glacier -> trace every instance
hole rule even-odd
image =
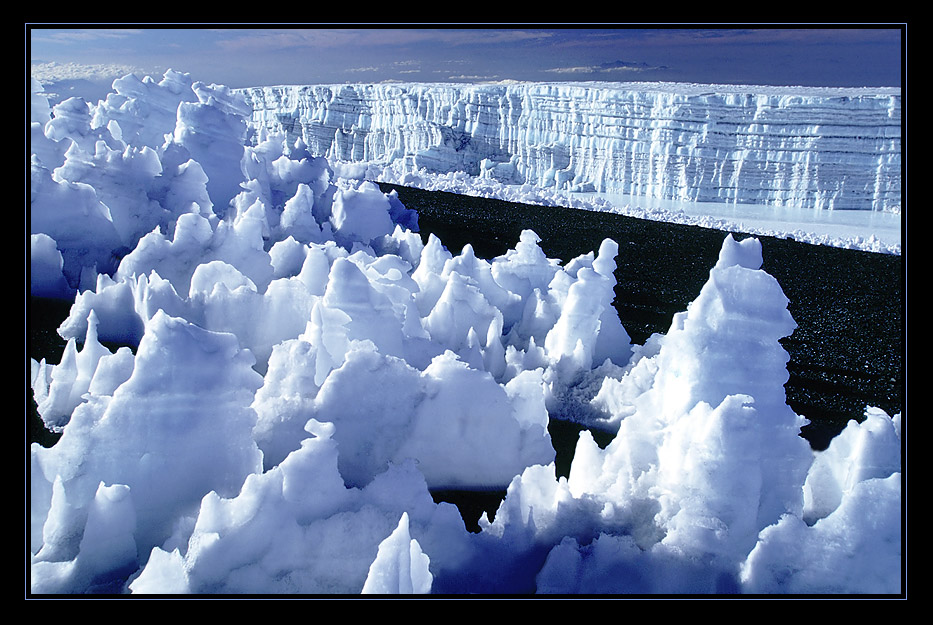
[[[428,174],[462,172],[474,178],[545,189],[691,202],[709,202],[823,210],[835,209],[898,212],[901,208],[901,91],[895,88],[809,88],[663,83],[539,83],[462,85],[461,84],[358,84],[261,87],[240,90],[252,108],[252,124],[270,131],[285,132],[290,142],[300,137],[315,154],[325,155],[334,162]]]
[[[368,181],[338,177],[336,159],[368,149],[361,130],[339,131],[342,154],[317,155],[313,138],[256,123],[256,107],[245,93],[170,70],[160,79],[126,76],[97,104],[73,98],[51,106],[33,81],[30,117],[29,294],[70,303],[58,333],[67,343],[57,363],[27,356],[27,377],[41,422],[61,436],[52,446],[30,443],[27,452],[27,595],[183,595],[527,595],[864,594],[896,597],[902,593],[902,416],[870,406],[822,451],[814,451],[798,433],[806,421],[784,403],[787,355],[779,341],[796,327],[779,283],[763,269],[760,240],[723,233],[722,248],[698,297],[674,318],[669,331],[634,344],[612,308],[619,244],[609,239],[587,254],[562,262],[545,256],[536,232],[524,230],[508,252],[489,260],[418,233],[417,210]],[[548,419],[555,406],[581,389],[592,389],[592,411],[616,436],[602,447],[586,429],[580,433],[568,476],[557,475]],[[433,499],[432,492],[447,489],[506,492],[495,514],[481,516],[478,531],[468,531],[455,505]],[[449,162],[450,155],[434,146],[435,163]]]

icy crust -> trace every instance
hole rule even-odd
[[[901,418],[870,407],[862,424],[853,421],[825,452],[815,454],[798,434],[803,421],[783,402],[787,355],[777,341],[795,329],[778,283],[763,270],[759,241],[726,239],[706,286],[666,333],[633,346],[613,309],[616,242],[562,264],[543,255],[536,233],[526,230],[507,254],[485,261],[468,247],[452,253],[435,236],[422,243],[415,213],[371,184],[334,179],[329,164],[278,134],[247,144],[241,131],[249,109],[233,92],[170,71],[161,81],[116,80],[116,93],[94,106],[76,100],[50,110],[34,97],[32,210],[32,291],[75,299],[59,333],[69,341],[59,363],[29,362],[39,415],[61,438],[53,447],[30,447],[30,590],[35,593],[725,593],[896,593],[900,591]],[[618,435],[602,450],[586,430],[580,436],[568,479],[556,477],[548,415],[568,415]],[[508,489],[493,520],[471,535],[454,505],[434,503],[430,490]],[[212,159],[213,147],[236,145],[240,159]]]
[[[729,202],[818,209],[900,210],[901,203],[901,95],[898,89],[816,89],[648,83],[613,83],[422,84],[416,83],[260,87],[240,90],[253,106],[252,124],[302,138],[314,152],[337,162],[432,174],[464,173],[474,178],[546,189],[617,194],[695,202]]]

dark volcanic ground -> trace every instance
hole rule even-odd
[[[861,420],[866,405],[878,406],[892,415],[903,410],[904,384],[904,271],[902,257],[814,245],[770,237],[757,237],[762,241],[764,269],[778,280],[790,302],[788,307],[799,328],[781,342],[790,355],[789,380],[785,386],[789,407],[812,421],[803,434],[815,449],[823,449],[850,419]],[[581,254],[597,250],[604,237],[618,242],[616,304],[622,323],[635,343],[641,344],[653,333],[668,331],[674,313],[681,311],[698,295],[716,261],[726,232],[711,229],[649,221],[609,213],[537,206],[380,184],[384,191],[395,189],[405,207],[418,211],[422,237],[432,232],[455,254],[469,242],[479,257],[490,259],[515,247],[522,229],[533,229],[541,239],[540,246],[548,257],[567,261]]]

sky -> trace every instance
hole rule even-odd
[[[61,96],[104,97],[114,79],[132,73],[160,78],[168,68],[188,73],[196,80],[234,87],[298,84],[406,82],[584,81],[632,82],[645,81],[840,87],[901,87],[906,24],[675,27],[601,24],[583,26],[563,24],[520,25],[384,25],[352,24],[339,27],[238,25],[69,25],[26,23],[25,35],[32,76]]]

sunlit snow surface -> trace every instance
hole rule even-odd
[[[51,110],[40,94],[33,97],[31,136],[31,293],[75,300],[59,331],[69,342],[58,364],[30,361],[31,382],[42,420],[63,435],[53,447],[30,446],[29,590],[34,593],[489,593],[899,593],[901,589],[901,417],[867,406],[863,423],[851,422],[825,452],[814,452],[798,434],[803,421],[784,402],[787,355],[778,341],[796,327],[779,284],[762,269],[762,247],[756,239],[727,235],[706,285],[666,333],[632,345],[613,308],[617,246],[612,240],[564,265],[545,257],[536,234],[526,229],[508,253],[490,260],[418,236],[416,210],[277,134],[251,136],[246,101],[230,90],[170,71],[159,82],[125,77],[99,105],[69,99]],[[602,450],[587,431],[580,435],[569,477],[557,478],[547,425],[549,408],[581,386],[593,389],[593,417],[619,434]],[[494,520],[480,519],[481,532],[469,533],[454,505],[434,502],[429,489],[508,489]],[[131,346],[108,350],[106,340]]]
[[[643,219],[712,228],[731,232],[792,239],[800,242],[898,255],[902,251],[905,216],[899,211],[886,212],[863,210],[815,210],[789,206],[777,206],[715,202],[696,202],[607,193],[558,191],[476,178],[462,173],[434,174],[424,171],[413,172],[379,165],[337,162],[333,167],[341,176],[352,179],[371,179],[430,190],[437,190],[543,206],[562,206],[588,210],[610,212]]]
[[[899,253],[902,245],[902,215],[898,212],[842,210],[813,210],[800,208],[706,202],[650,201],[640,198],[613,196],[603,196],[613,206],[634,207],[666,211],[670,214],[662,220],[700,225],[714,225],[720,229],[752,234],[794,239],[803,242],[822,244],[879,252]]]

